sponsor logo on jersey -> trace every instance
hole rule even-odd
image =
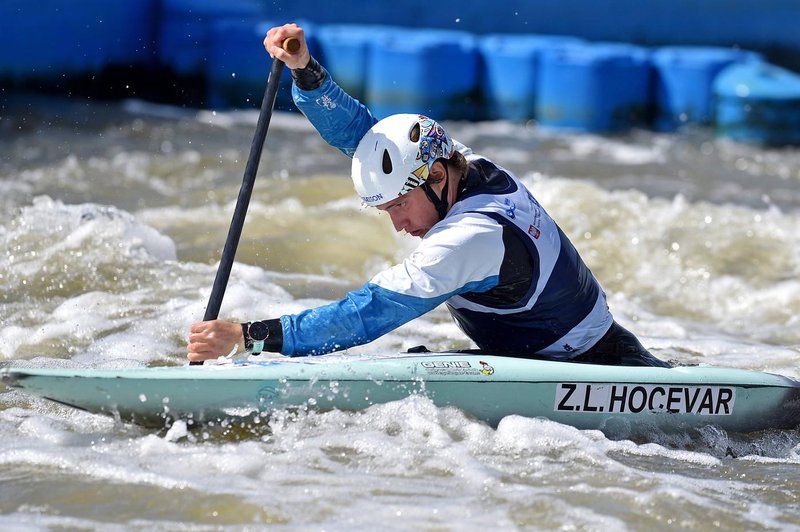
[[[503,201],[506,207],[505,212],[510,219],[514,219],[516,217],[515,213],[516,209],[516,205],[511,199],[507,198]]]
[[[332,110],[337,107],[337,103],[331,99],[328,95],[322,97],[315,100],[317,104],[324,108],[328,110]]]
[[[646,385],[639,384],[557,383],[553,411],[564,412],[610,413],[619,414],[635,414],[643,412],[656,413],[673,413],[715,416],[720,415],[732,415],[734,408],[736,391],[733,387],[719,386]]]

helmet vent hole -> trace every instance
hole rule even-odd
[[[391,174],[393,169],[392,162],[389,152],[385,149],[383,153],[382,164],[382,168],[383,172],[387,175]]]
[[[409,133],[409,137],[411,141],[417,143],[420,139],[420,132],[421,128],[419,123],[415,123]]]

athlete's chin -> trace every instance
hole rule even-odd
[[[415,237],[422,238],[427,234],[428,230],[429,229],[420,229],[410,232],[411,235]]]

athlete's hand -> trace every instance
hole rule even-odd
[[[288,68],[292,69],[305,68],[308,64],[310,60],[310,53],[304,35],[303,29],[295,24],[286,24],[286,25],[275,27],[268,31],[264,40],[264,47],[271,57],[281,60]],[[284,41],[290,38],[295,38],[299,41],[300,45],[299,49],[293,53],[286,52],[283,47]]]
[[[196,323],[191,326],[188,341],[188,353],[187,358],[191,361],[202,361],[216,358],[229,354],[238,343],[240,349],[244,350],[244,341],[241,324],[218,320],[213,320]]]

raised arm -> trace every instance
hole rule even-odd
[[[281,60],[291,69],[294,82],[292,89],[292,95],[296,105],[317,130],[325,141],[351,158],[361,138],[377,121],[366,107],[343,90],[334,82],[329,74],[309,52],[303,29],[294,23],[269,29],[263,44],[270,55]],[[299,49],[291,54],[282,48],[283,42],[290,38],[296,38],[300,43]]]

